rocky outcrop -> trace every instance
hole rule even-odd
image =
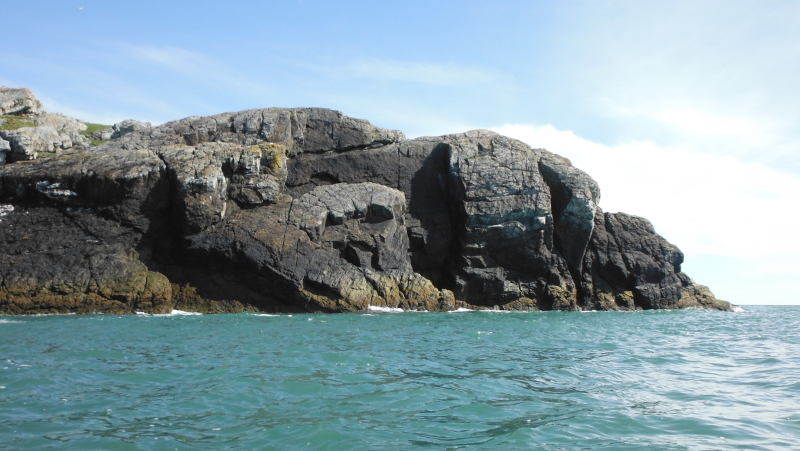
[[[84,122],[59,114],[48,113],[42,110],[41,104],[27,88],[9,88],[0,86],[0,166],[8,161],[22,161],[35,160],[41,152],[59,154],[62,150],[71,149],[82,150],[90,145],[90,141],[80,133],[88,128]]]
[[[564,158],[485,130],[408,140],[400,132],[379,128],[335,111],[313,108],[273,108],[205,117],[192,117],[155,127],[139,123],[111,127],[120,133],[99,146],[61,151],[0,167],[0,312],[163,312],[177,307],[212,312],[247,310],[310,312],[359,311],[374,305],[423,310],[451,310],[457,308],[547,309],[572,310],[587,309],[732,308],[681,272],[682,253],[658,235],[646,220],[620,213],[603,213],[598,206],[600,191],[594,181]]]
[[[0,115],[36,114],[40,111],[42,107],[41,103],[37,100],[29,89],[25,88],[11,88],[0,85]]]
[[[11,146],[9,142],[1,138],[0,139],[0,165],[2,165],[6,163],[8,153],[11,151]]]
[[[92,138],[102,141],[116,139],[128,133],[136,131],[145,131],[151,129],[151,124],[148,122],[143,122],[129,119],[92,133]]]

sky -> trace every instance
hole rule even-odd
[[[686,257],[682,269],[721,298],[739,304],[800,304],[800,2],[794,1],[621,1],[384,1],[198,1],[0,0],[4,35],[0,41],[0,85],[31,88],[47,110],[106,125],[130,118],[159,123],[181,118],[254,108],[311,106],[333,108],[383,127],[402,130],[410,137],[490,129],[565,156],[600,183],[601,209],[649,218],[657,232],[682,249]]]

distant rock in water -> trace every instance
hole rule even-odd
[[[621,213],[604,213],[598,206],[600,191],[595,181],[562,157],[486,130],[409,140],[400,132],[380,128],[336,111],[317,108],[272,108],[184,119],[158,126],[130,121],[92,131],[82,121],[43,112],[30,91],[0,88],[4,122],[26,126],[1,127],[0,153],[8,154],[8,163],[0,167],[0,313],[100,312],[111,313],[166,313],[175,309],[208,312],[255,310],[278,312],[346,312],[378,307],[429,310],[481,309],[554,310],[668,309],[694,307],[728,310],[733,308],[681,272],[682,252],[658,235],[647,220]]]

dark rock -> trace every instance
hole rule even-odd
[[[101,218],[89,212],[68,208],[37,207],[33,208],[16,207],[3,215],[0,225],[0,241],[2,248],[0,255],[0,273],[3,283],[0,293],[0,313],[8,314],[27,313],[62,313],[73,312],[132,313],[138,310],[160,313],[171,312],[172,291],[169,281],[163,274],[149,271],[141,261],[135,249],[140,239],[138,234],[114,221]]]
[[[727,307],[714,298],[706,287],[696,284],[680,270],[684,257],[679,249],[665,240],[655,232],[651,223],[646,219],[621,213],[603,213],[599,209],[595,221],[595,230],[584,260],[584,271],[582,279],[583,303],[586,307],[601,309],[628,309],[632,308],[655,309],[667,309],[689,307]]]
[[[276,204],[249,210],[237,210],[224,222],[191,237],[187,250],[193,260],[214,267],[234,265],[241,284],[263,294],[258,303],[260,308],[283,310],[288,302],[303,311],[339,311],[362,310],[371,305],[396,307],[433,309],[438,308],[442,293],[429,281],[413,271],[407,255],[408,239],[404,225],[405,215],[405,197],[400,191],[372,183],[323,185],[296,199],[284,195]],[[263,289],[266,283],[271,289]]]
[[[595,182],[566,159],[488,131],[407,140],[400,132],[382,129],[332,110],[270,108],[179,120],[156,127],[129,126],[113,140],[91,148],[69,149],[0,167],[0,275],[0,312],[161,312],[176,308],[213,312],[252,310],[348,312],[375,306],[448,311],[457,308],[551,309],[732,308],[680,271],[683,254],[657,234],[647,220],[619,213],[605,215],[597,206],[600,191]],[[71,120],[54,116],[45,122],[75,128]]]

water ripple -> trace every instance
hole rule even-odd
[[[0,329],[7,338],[0,343],[0,448],[35,449],[54,446],[78,449],[295,449],[580,449],[790,449],[800,442],[800,381],[800,332],[798,307],[751,307],[741,314],[697,311],[575,314],[562,312],[489,314],[468,311],[461,314],[374,312],[368,314],[334,315],[70,316],[0,318]]]

